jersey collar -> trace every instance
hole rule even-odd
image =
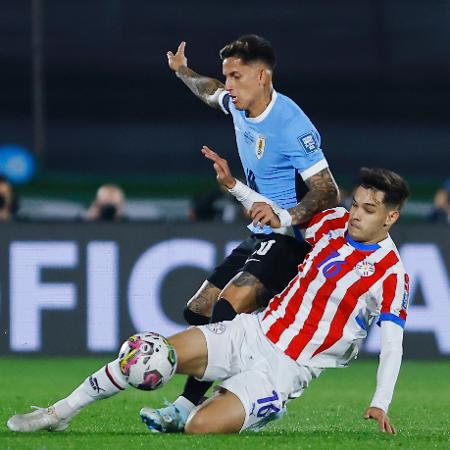
[[[347,232],[345,236],[347,242],[353,247],[361,251],[370,252],[374,251],[380,248],[380,243],[368,244],[357,242],[352,239],[351,238]]]
[[[271,111],[276,101],[278,93],[274,90],[272,92],[272,97],[270,102],[266,108],[259,116],[252,118],[250,118],[246,117],[246,121],[254,123],[258,123],[264,120],[268,115]]]

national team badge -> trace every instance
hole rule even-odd
[[[259,136],[256,142],[256,155],[257,159],[261,159],[264,153],[265,147],[265,140],[264,136]]]
[[[371,276],[375,272],[375,268],[374,264],[365,260],[360,262],[356,265],[356,269],[357,273],[363,277],[367,277]]]
[[[219,323],[214,323],[208,324],[206,325],[209,330],[216,334],[220,334],[224,333],[226,329],[226,325],[222,322],[217,322]]]

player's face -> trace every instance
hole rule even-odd
[[[388,232],[393,223],[398,219],[399,211],[388,208],[384,203],[384,192],[359,186],[354,192],[348,225],[348,232],[351,238],[356,241],[369,244],[378,242],[386,238]]]
[[[231,96],[231,100],[237,109],[249,111],[250,118],[253,112],[258,110],[264,98],[264,87],[267,82],[267,69],[259,62],[247,64],[243,63],[240,58],[230,57],[223,60],[223,74],[225,78],[225,88]]]

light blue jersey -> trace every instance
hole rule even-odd
[[[285,209],[293,207],[299,203],[302,195],[306,194],[306,186],[301,182],[329,166],[320,147],[321,143],[320,134],[299,106],[289,98],[277,92],[273,92],[271,101],[264,112],[256,118],[247,118],[245,111],[237,110],[231,101],[230,96],[224,91],[219,98],[221,106],[225,113],[231,113],[234,124],[239,155],[246,175],[247,185],[264,196],[275,202]],[[270,227],[266,227],[265,233],[271,232]],[[261,232],[261,229],[252,229],[253,232]]]

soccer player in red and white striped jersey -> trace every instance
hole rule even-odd
[[[403,332],[408,302],[408,279],[396,248],[389,235],[390,228],[399,218],[400,210],[408,195],[407,185],[400,176],[386,169],[361,169],[361,181],[354,192],[352,205],[349,212],[342,208],[329,209],[316,215],[305,226],[305,238],[312,244],[312,249],[298,269],[298,273],[281,293],[273,298],[264,310],[256,314],[240,314],[234,320],[190,328],[169,338],[177,354],[177,372],[205,381],[222,380],[217,394],[192,411],[184,428],[187,433],[228,433],[251,429],[258,429],[281,414],[288,400],[299,396],[325,368],[346,366],[356,355],[369,325],[375,320],[381,325],[381,349],[375,394],[363,417],[376,419],[381,431],[396,434],[387,413],[401,364]],[[6,424],[12,431],[65,430],[75,415],[90,404],[123,391],[127,386],[127,377],[120,371],[120,356],[90,376],[69,395],[48,408],[40,408],[32,413],[15,415]],[[220,183],[233,186],[232,193],[246,205],[251,205],[250,213],[254,222],[273,227],[301,225],[287,219],[287,212],[234,179],[230,173],[226,161],[208,149],[208,156],[213,162]],[[148,418],[151,408],[142,408],[140,415],[147,426],[154,431]]]

